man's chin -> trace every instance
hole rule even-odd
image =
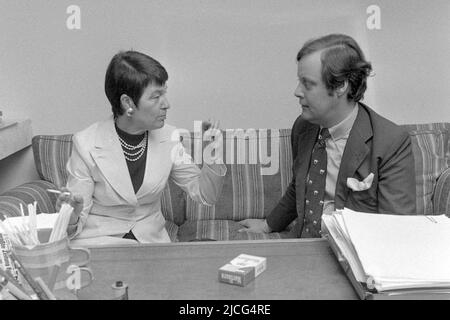
[[[311,117],[311,115],[308,108],[306,107],[302,107],[301,110],[301,114],[302,118],[306,119],[304,120],[309,120]]]
[[[311,123],[316,124],[317,124],[317,120],[309,111],[309,110],[302,109],[302,112],[300,116],[305,120]]]

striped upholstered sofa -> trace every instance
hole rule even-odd
[[[265,238],[273,239],[295,237],[290,231],[295,223],[291,224],[284,232],[265,235],[239,233],[240,226],[237,221],[247,218],[264,218],[275,205],[284,192],[292,177],[292,157],[290,141],[290,129],[270,130],[224,130],[223,158],[228,168],[221,197],[216,206],[208,207],[195,203],[179,188],[170,181],[163,194],[161,204],[166,220],[166,227],[173,241],[232,240],[260,239]],[[418,214],[450,214],[450,123],[423,124],[403,125],[411,135],[415,160],[417,203]],[[54,204],[56,200],[55,196],[46,192],[46,188],[56,188],[65,185],[67,177],[65,164],[71,153],[72,143],[72,135],[36,136],[31,140],[36,168],[41,180],[25,183],[0,195],[0,212],[7,216],[19,215],[19,203],[25,204],[38,201],[38,212],[55,212]],[[183,143],[196,162],[201,166],[203,150],[203,140],[194,132],[183,134]]]

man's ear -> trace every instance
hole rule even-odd
[[[339,87],[335,90],[338,97],[342,96],[342,95],[346,94],[349,88],[349,84],[347,80],[346,80],[341,87]]]

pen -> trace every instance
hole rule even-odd
[[[8,291],[19,299],[24,300],[32,300],[30,296],[21,290],[9,281],[8,280],[6,277],[1,277],[1,281],[0,282],[1,286],[7,289],[8,289]]]
[[[49,300],[49,298],[45,293],[35,281],[21,263],[12,250],[9,254],[17,268],[22,274],[25,279],[28,283],[32,290],[36,293],[40,300]]]
[[[1,284],[0,285],[0,300],[18,300],[14,295],[10,293],[8,289]]]
[[[48,281],[48,287],[52,290],[53,290],[55,285],[58,274],[60,270],[60,265],[55,265],[53,271],[50,275],[50,277]]]
[[[56,297],[54,295],[42,279],[42,278],[39,277],[35,278],[35,279],[37,283],[49,298],[51,300],[56,300]]]
[[[71,194],[71,193],[67,191],[63,192],[59,190],[51,189],[47,189],[47,192],[52,193],[58,194],[62,194],[70,196]]]
[[[0,276],[5,278],[11,283],[15,286],[18,287],[21,291],[26,292],[26,291],[16,278],[12,273],[11,270],[4,269],[0,268]]]

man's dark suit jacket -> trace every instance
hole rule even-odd
[[[414,161],[409,134],[400,127],[376,113],[364,104],[359,103],[359,111],[347,141],[339,170],[334,200],[336,209],[348,208],[357,211],[379,213],[408,214],[416,214],[416,198]],[[295,231],[299,237],[303,227],[305,194],[305,184],[313,147],[320,129],[319,125],[311,124],[299,116],[293,126],[291,137],[293,156],[293,179],[286,192],[267,218],[267,222],[273,231],[283,231],[298,216],[298,224]],[[368,190],[356,192],[347,187],[346,181],[349,176],[361,181],[371,173],[375,174],[372,185]]]

